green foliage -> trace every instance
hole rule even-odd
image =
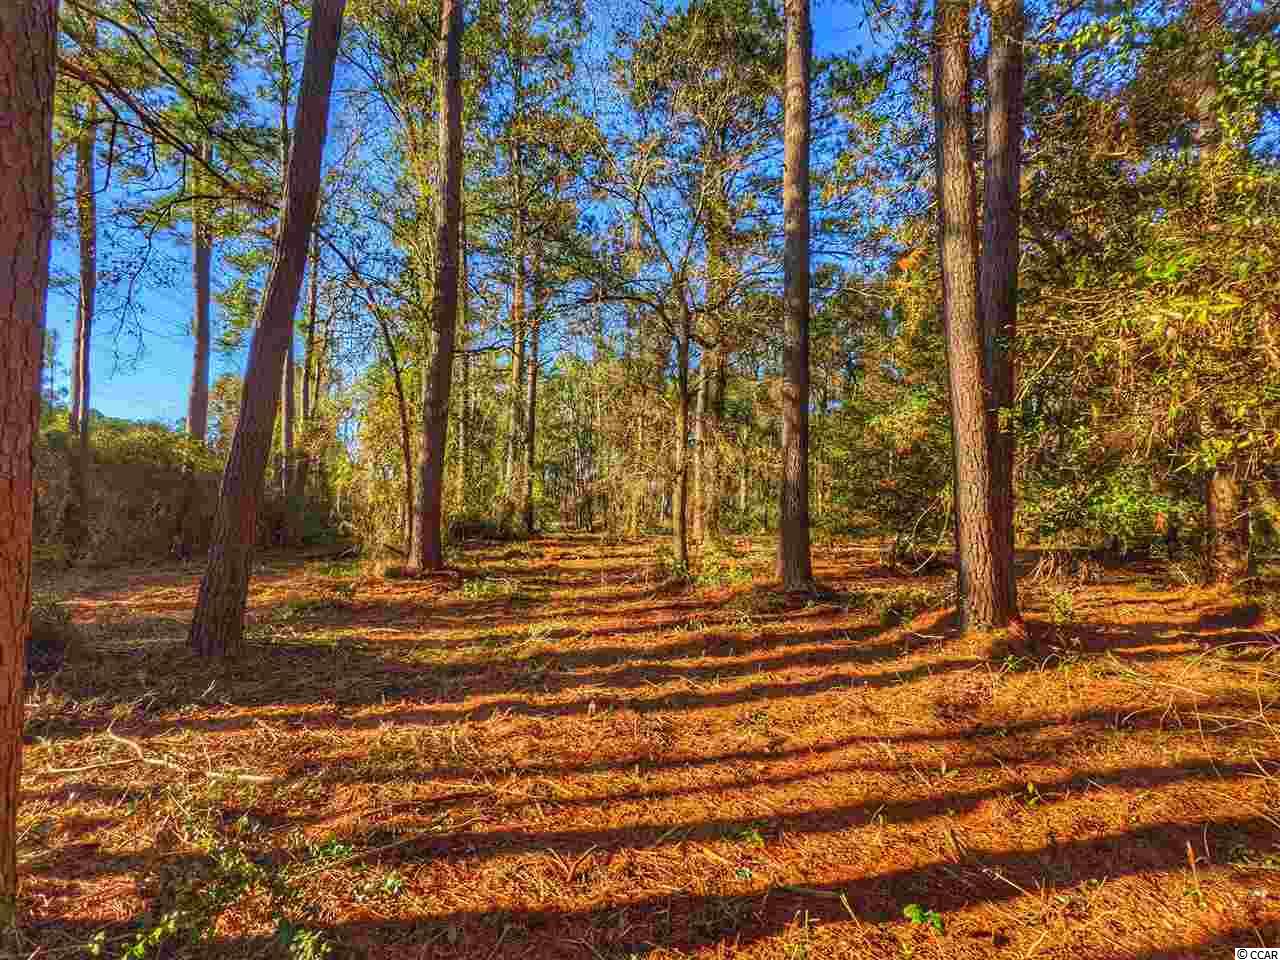
[[[912,903],[903,908],[903,915],[914,925],[926,925],[931,927],[939,934],[944,933],[944,921],[942,915],[931,909],[926,909],[918,904]]]
[[[168,907],[133,937],[120,956],[122,960],[139,960],[162,955],[169,945],[184,945],[198,950],[213,937],[219,916],[247,897],[260,895],[268,901],[276,927],[274,940],[287,956],[296,960],[319,960],[332,954],[332,947],[321,933],[307,928],[305,922],[314,909],[290,880],[289,871],[261,865],[241,838],[253,829],[245,818],[240,818],[233,834],[225,835],[193,820],[188,826],[195,834],[195,846],[202,856],[183,873],[169,878],[159,894]],[[90,955],[100,956],[104,940],[100,934],[89,946]]]
[[[692,583],[695,579],[692,573],[686,565],[677,559],[671,546],[668,542],[662,542],[655,551],[655,571],[657,579],[664,581],[687,583]]]
[[[734,835],[735,841],[746,846],[758,848],[762,848],[766,846],[766,842],[764,837],[758,828],[754,826],[750,826],[737,831]]]
[[[1072,622],[1074,618],[1074,595],[1069,590],[1056,592],[1050,599],[1050,619],[1055,625],[1064,626]]]
[[[724,551],[721,544],[713,543],[704,544],[698,557],[696,583],[704,587],[718,587],[747,584],[753,580],[752,570],[739,558],[734,557]]]
[[[1047,465],[1028,480],[1019,504],[1018,525],[1027,539],[1043,543],[1074,540],[1086,544],[1115,543],[1123,553],[1134,546],[1146,546],[1185,519],[1195,516],[1194,489],[1179,474],[1162,481],[1143,465],[1122,462],[1108,469],[1105,465],[1091,475],[1081,471],[1073,477],[1069,465]],[[1081,436],[1079,441],[1087,446],[1095,440],[1090,436]]]
[[[482,600],[500,598],[517,599],[523,596],[520,583],[516,580],[504,578],[474,578],[464,581],[462,588],[462,595],[469,600]]]
[[[875,595],[873,608],[881,624],[887,627],[895,626],[913,619],[920,614],[929,610],[942,608],[948,600],[946,593],[936,588],[920,586],[922,587],[898,587]]]

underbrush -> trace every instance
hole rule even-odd
[[[75,651],[82,639],[80,630],[73,624],[70,612],[63,601],[58,597],[49,595],[36,595],[33,599],[31,609],[31,633],[27,643],[26,656],[27,669],[29,673],[38,674],[56,671]]]
[[[102,929],[86,944],[85,953],[93,957],[113,956],[126,960],[144,960],[148,957],[201,956],[216,936],[219,920],[232,909],[253,898],[264,904],[273,926],[269,955],[299,960],[319,960],[332,954],[332,946],[323,934],[311,928],[317,910],[296,886],[299,877],[335,862],[350,850],[339,847],[337,855],[323,845],[311,845],[309,859],[283,866],[273,863],[272,857],[260,848],[259,827],[246,814],[224,829],[212,815],[193,812],[193,797],[178,798],[171,789],[169,806],[178,824],[175,832],[187,849],[187,855],[160,866],[139,880],[153,907],[142,917],[137,930],[111,935]]]

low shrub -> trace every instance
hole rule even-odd
[[[31,609],[31,631],[26,647],[27,673],[36,674],[52,673],[59,669],[81,641],[81,633],[72,620],[70,612],[65,605],[54,596],[38,595],[33,598]]]

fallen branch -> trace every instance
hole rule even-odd
[[[110,727],[104,732],[107,738],[126,747],[135,754],[133,758],[107,761],[75,767],[61,768],[48,768],[41,772],[51,775],[60,775],[81,773],[94,770],[128,765],[138,763],[182,773],[190,772],[187,768],[168,760],[146,756],[141,747],[137,742],[114,733]],[[263,775],[236,773],[222,771],[206,770],[204,774],[207,779],[265,784],[273,782],[275,778]]]

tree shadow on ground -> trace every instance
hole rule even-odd
[[[1011,937],[1022,957],[1060,911],[1056,895],[1140,876],[1177,916],[1186,908],[1187,843],[1204,850],[1206,881],[1234,891],[1228,851],[1274,843],[1275,817],[1209,798],[1280,773],[1267,753],[1243,749],[1241,725],[1271,705],[1227,680],[1209,694],[1188,694],[1185,707],[1214,720],[1172,742],[1174,694],[1120,683],[1117,671],[1154,670],[1215,645],[1269,657],[1275,641],[1249,612],[1218,609],[1112,623],[1103,616],[1065,624],[1029,618],[1036,655],[1012,659],[956,639],[952,612],[932,610],[897,626],[878,623],[858,587],[814,598],[783,597],[761,584],[608,607],[617,622],[558,629],[553,603],[541,600],[514,613],[526,627],[480,638],[423,636],[421,642],[324,635],[326,629],[438,617],[431,588],[265,622],[275,643],[253,643],[245,660],[214,670],[186,652],[176,618],[144,613],[42,687],[28,737],[47,767],[55,751],[85,752],[111,724],[150,753],[223,744],[249,759],[260,741],[275,744],[271,784],[206,789],[203,766],[148,779],[131,766],[57,776],[29,768],[23,801],[57,822],[57,810],[88,801],[114,811],[158,802],[176,784],[198,796],[211,830],[229,835],[252,822],[255,863],[317,871],[330,886],[304,888],[339,911],[307,922],[332,936],[342,957],[589,957],[622,960],[659,951],[747,950],[773,937],[792,944],[798,915],[839,939],[809,955],[895,957],[933,942],[901,916],[908,902],[944,913],[962,952],[998,957]],[[155,876],[205,876],[209,857],[142,835],[127,851],[94,834],[105,813],[25,836],[27,882],[39,891],[133,882],[141,902],[156,907]],[[411,899],[352,907],[360,870],[424,878]],[[135,912],[127,922],[89,926],[72,915],[36,918],[30,929],[48,946],[104,929],[121,936],[144,921]],[[1179,955],[1171,937],[1142,949],[1140,920],[1125,920],[1116,958],[1166,960]],[[270,954],[268,936],[218,937],[187,956],[234,957]],[[315,863],[298,837],[336,836],[353,850],[351,863]],[[447,622],[474,628],[503,614],[501,602],[458,603]],[[1063,919],[1059,948],[1098,957],[1098,940],[1074,941]],[[1277,913],[1271,903],[1235,931],[1264,929]],[[1227,942],[1208,932],[1183,938],[1190,952]],[[981,693],[1004,683],[1012,702],[996,709]],[[1109,825],[1088,814],[1109,803],[1121,813]],[[476,745],[466,738],[491,721],[493,737]],[[1017,702],[1036,688],[1039,715]],[[653,864],[684,873],[655,880]],[[1176,798],[1151,811],[1147,798]],[[499,876],[508,886],[478,892]]]

